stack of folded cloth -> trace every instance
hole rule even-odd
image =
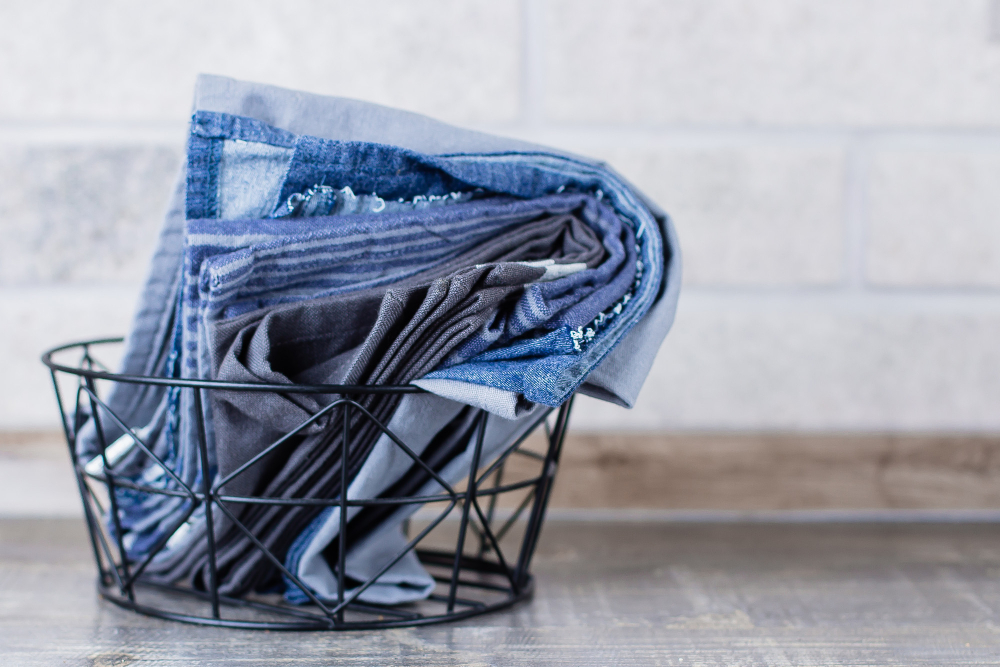
[[[676,239],[668,218],[606,165],[540,147],[446,126],[426,118],[361,102],[306,94],[203,75],[197,85],[187,155],[120,369],[127,374],[271,384],[418,385],[428,393],[354,395],[355,399],[450,484],[468,473],[478,409],[490,412],[480,458],[485,465],[575,391],[631,407],[675,314],[680,268]],[[324,410],[338,395],[211,390],[200,414],[192,390],[118,384],[106,401],[123,422],[100,420],[117,476],[165,490],[202,487],[199,441],[203,423],[212,480],[221,481],[287,433],[287,442],[221,486],[222,495],[333,499],[341,496],[342,462],[346,460],[349,499],[439,493],[440,485],[356,408],[352,413],[346,443],[337,410]],[[122,541],[133,560],[155,553],[144,574],[159,580],[206,586],[209,570],[204,509],[182,496],[117,489]],[[319,598],[337,598],[339,507],[229,503],[226,508]],[[281,588],[290,602],[306,602],[306,594],[286,577],[227,515],[215,511],[219,590],[230,595]],[[415,505],[350,508],[345,574],[354,586],[379,572],[407,544],[400,527]],[[411,552],[359,596],[370,603],[399,603],[425,598],[435,585]],[[78,434],[78,457],[97,465],[100,439],[92,420]],[[171,469],[167,472],[135,446],[125,424]]]

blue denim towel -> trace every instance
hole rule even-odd
[[[570,376],[589,365],[591,370],[580,390],[625,405],[631,404],[673,317],[679,285],[679,260],[676,239],[668,219],[609,169],[541,148],[451,128],[420,117],[357,102],[293,93],[274,88],[213,77],[201,77],[196,95],[197,109],[255,117],[291,133],[312,134],[328,139],[393,144],[447,161],[452,168],[430,185],[428,192],[448,190],[448,178],[496,192],[530,197],[566,186],[604,196],[634,228],[643,269],[646,282],[629,292],[629,303],[595,318],[594,327],[578,327],[569,331],[574,352],[590,352],[579,356],[576,367],[556,368]],[[175,313],[168,305],[178,288],[180,255],[179,194],[175,196],[144,296],[126,351],[123,372],[150,373],[162,368],[169,351]],[[244,207],[243,215],[265,216],[298,192],[306,192],[318,182],[314,173],[300,177],[300,182],[271,187],[271,201],[250,212],[231,185],[239,180],[216,173],[216,214],[225,215]],[[116,391],[108,401],[131,424],[138,426],[151,422],[159,404],[156,389],[142,393]],[[271,155],[272,172],[291,167],[296,153],[299,158],[318,155],[315,142],[295,142],[277,132],[273,144],[259,143],[260,153]],[[531,359],[531,354],[559,351],[571,356],[564,337],[509,350],[507,358],[481,357],[473,361],[483,364]],[[618,345],[601,344],[601,332],[612,328],[606,323],[617,319],[627,332]],[[212,153],[199,165],[197,160],[189,165],[196,178],[212,187]],[[240,162],[222,140],[215,165]],[[654,302],[645,317],[633,315],[642,308],[627,306],[646,297]],[[81,434],[81,452],[93,451],[94,436],[85,429]],[[307,160],[299,159],[293,173],[300,173]],[[655,275],[665,266],[666,274]]]

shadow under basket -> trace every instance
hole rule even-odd
[[[47,351],[41,359],[50,369],[97,566],[99,594],[113,604],[150,616],[204,625],[267,630],[351,630],[412,626],[452,621],[503,609],[532,596],[534,583],[529,569],[541,529],[572,405],[572,397],[557,409],[548,409],[516,440],[506,444],[492,461],[481,460],[488,419],[498,419],[479,409],[474,416],[470,463],[461,483],[450,484],[363,406],[366,395],[422,393],[416,386],[267,385],[131,376],[114,373],[99,359],[123,340],[119,338],[72,343]],[[218,391],[337,395],[337,399],[290,432],[292,436],[323,415],[325,428],[341,429],[346,441],[356,420],[369,420],[438,485],[434,494],[367,498],[285,498],[228,495],[219,488],[269,453],[278,451],[295,438],[279,437],[260,454],[223,479],[211,479],[203,405]],[[172,535],[164,535],[141,557],[128,557],[117,502],[121,491],[132,493],[170,495],[183,499],[186,509],[170,533],[176,532],[196,510],[204,513],[203,547],[208,556],[210,577],[203,587],[158,582],[144,572]],[[311,590],[234,515],[235,506],[270,505],[282,513],[297,507],[339,507],[340,528],[330,569],[337,580],[337,598],[320,600]],[[189,391],[200,420],[197,439],[200,469],[197,484],[185,484],[104,401],[113,385],[118,391]],[[280,593],[251,593],[237,598],[220,593],[217,577],[217,548],[213,526],[223,516],[248,538],[284,580],[298,586],[309,599],[305,605],[288,604]],[[345,580],[345,556],[351,543],[350,508],[418,508],[403,525],[407,545],[379,573],[365,581]],[[428,599],[388,607],[364,602],[359,598],[387,569],[413,550],[436,584]],[[112,430],[132,440],[149,466],[158,466],[172,481],[167,488],[153,487],[118,474],[108,454]],[[76,460],[78,429],[93,418],[100,449],[97,466]],[[348,488],[347,447],[341,447],[341,488]]]

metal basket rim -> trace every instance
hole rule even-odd
[[[313,394],[389,394],[428,393],[422,388],[412,384],[402,385],[354,385],[322,384],[318,385],[230,382],[214,380],[172,378],[124,374],[107,371],[69,366],[53,361],[53,355],[77,348],[85,351],[91,346],[122,343],[125,337],[111,337],[72,342],[49,349],[41,355],[41,361],[51,370],[96,380],[104,380],[132,384],[190,388],[198,388],[231,391],[270,392]]]

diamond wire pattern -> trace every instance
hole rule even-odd
[[[529,564],[539,536],[572,405],[572,398],[556,411],[553,425],[547,412],[492,462],[481,461],[489,414],[479,410],[465,489],[459,492],[362,404],[361,397],[374,394],[421,393],[416,387],[369,387],[261,385],[116,375],[92,355],[92,348],[121,342],[119,338],[69,344],[46,352],[41,359],[49,367],[68,447],[74,462],[77,430],[89,418],[93,419],[102,452],[103,472],[95,474],[76,461],[74,468],[99,575],[99,595],[117,605],[146,615],[198,624],[266,630],[334,630],[386,628],[444,622],[495,611],[530,598],[534,589]],[[338,394],[340,398],[318,411],[225,477],[211,482],[204,420],[198,422],[200,489],[188,486],[99,395],[97,382],[174,386],[193,392],[196,413],[203,416],[202,403],[212,391],[272,391],[284,394],[309,393]],[[291,440],[305,428],[326,417],[326,428],[342,429],[342,442],[349,443],[353,414],[358,421],[368,420],[443,490],[428,496],[355,499],[344,493],[333,499],[236,496],[222,494],[221,488]],[[339,506],[340,524],[337,572],[339,593],[336,600],[320,600],[236,515],[229,505],[271,505],[291,508]],[[346,592],[344,560],[348,543],[348,507],[445,505],[377,574]],[[279,572],[305,592],[312,605],[300,607],[255,596],[233,597],[219,592],[214,522],[221,512]],[[203,505],[206,518],[205,544],[209,557],[209,580],[204,591],[177,584],[165,584],[147,579],[142,574],[175,532]],[[186,499],[187,505],[174,525],[140,560],[129,558],[118,513],[116,488]],[[432,573],[439,586],[426,602],[392,607],[363,603],[358,598],[385,572],[412,550]],[[109,424],[129,435],[148,462],[163,470],[172,484],[158,489],[124,478],[107,458],[105,430]],[[456,510],[460,515],[453,551],[422,547],[424,543]],[[511,482],[504,479],[506,464],[514,454],[538,462],[538,475]],[[527,512],[526,525],[513,562],[501,544]],[[500,526],[499,497],[520,492],[526,495]],[[541,425],[548,444],[544,455],[524,448],[525,440]],[[348,489],[347,466],[348,447],[341,446],[341,489]],[[64,365],[53,357],[79,353],[77,364]],[[73,380],[72,392],[60,387],[60,378]],[[471,555],[465,541],[470,530],[475,537]]]

